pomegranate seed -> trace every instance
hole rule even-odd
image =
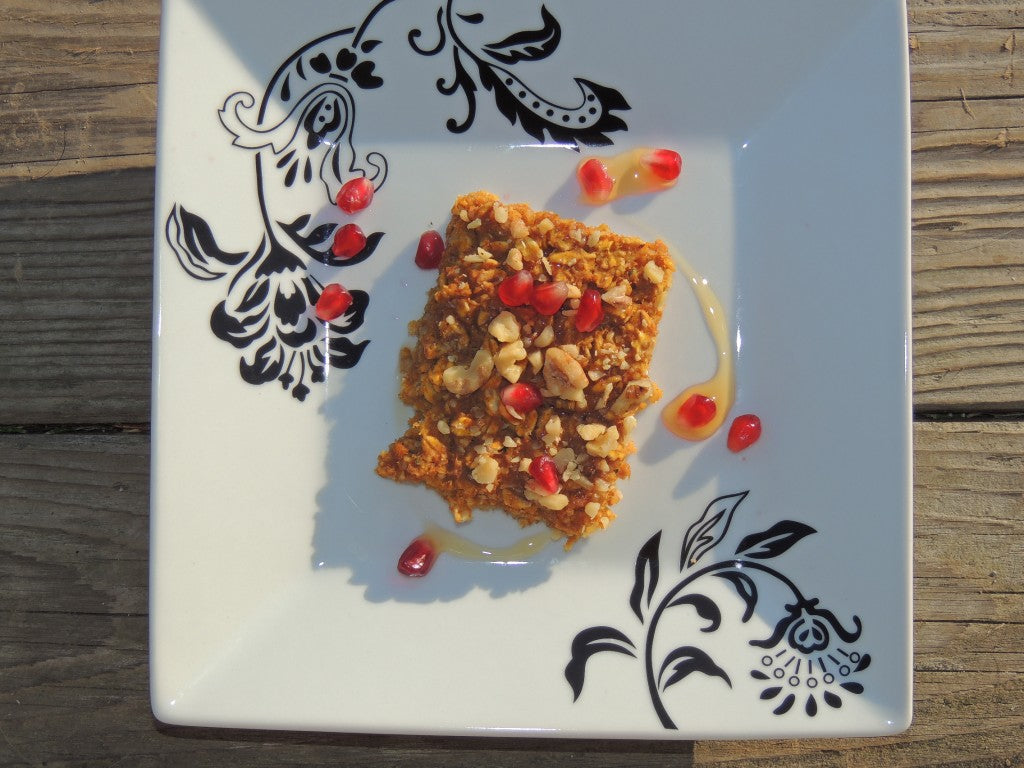
[[[739,452],[754,444],[760,438],[762,430],[761,421],[758,416],[751,414],[745,414],[736,417],[732,423],[728,434],[727,443],[729,449],[734,452]]]
[[[336,258],[346,260],[358,255],[366,246],[367,238],[359,226],[353,223],[349,223],[337,229],[335,233],[331,251]]]
[[[501,401],[507,408],[511,408],[520,414],[525,414],[534,410],[542,404],[543,398],[538,387],[531,383],[517,382],[503,388],[500,395]]]
[[[668,181],[677,179],[681,172],[682,166],[682,159],[678,152],[666,149],[656,149],[644,155],[641,161],[642,165],[654,175],[661,179]]]
[[[336,283],[332,283],[325,286],[315,305],[315,312],[317,317],[325,322],[329,322],[343,315],[352,304],[353,297],[344,287]]]
[[[429,573],[439,553],[433,541],[428,536],[420,536],[412,541],[400,556],[397,565],[398,571],[405,576],[416,577],[421,577]]]
[[[417,266],[424,269],[432,269],[437,268],[440,263],[444,250],[444,243],[442,237],[438,232],[431,230],[423,233],[420,237],[414,260]]]
[[[553,460],[548,455],[542,455],[533,459],[529,466],[529,473],[538,486],[549,494],[557,493],[559,489],[559,481],[557,469]]]
[[[704,395],[695,393],[688,398],[678,410],[678,417],[692,428],[699,428],[711,422],[717,411],[717,406],[714,400]]]
[[[584,333],[593,331],[599,326],[604,317],[604,311],[601,294],[597,289],[589,288],[583,292],[574,320],[577,331]]]
[[[373,182],[363,176],[346,182],[339,191],[336,198],[337,205],[346,213],[351,214],[366,208],[371,204],[374,194]]]
[[[529,304],[533,289],[533,278],[530,272],[523,269],[502,280],[498,287],[497,292],[500,299],[506,306],[514,307]]]
[[[590,158],[579,165],[577,172],[577,176],[581,189],[586,197],[595,202],[606,202],[611,196],[614,182],[605,164],[597,158]]]
[[[564,281],[555,281],[548,283],[544,283],[535,287],[530,298],[530,303],[540,314],[550,316],[559,311],[568,296],[568,287]]]

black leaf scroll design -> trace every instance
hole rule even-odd
[[[477,25],[485,23],[485,14],[479,12],[470,14],[453,13],[451,0],[436,13],[435,43],[424,45],[425,32],[417,28],[409,32],[408,41],[413,50],[424,56],[435,56],[450,48],[453,69],[450,77],[437,79],[436,89],[446,97],[461,93],[465,101],[465,116],[461,119],[452,118],[447,121],[447,129],[454,133],[466,132],[472,125],[476,116],[478,88],[492,93],[497,108],[512,125],[519,124],[524,131],[539,142],[551,141],[578,149],[582,146],[601,146],[613,143],[608,133],[626,130],[628,125],[614,112],[630,110],[629,104],[618,90],[580,77],[572,78],[580,93],[578,103],[565,105],[553,102],[527,83],[512,67],[542,60],[555,53],[562,38],[561,25],[545,6],[541,7],[541,25],[514,33],[500,40],[474,48],[465,42],[459,31],[462,24]]]
[[[733,684],[738,676],[714,655],[720,644],[713,641],[677,644],[670,652],[662,650],[673,638],[661,638],[662,619],[670,612],[697,629],[698,637],[718,633],[727,618],[712,589],[698,589],[699,584],[728,584],[742,605],[738,626],[747,625],[757,609],[764,616],[778,616],[769,637],[749,639],[752,655],[748,663],[745,675],[755,682],[753,692],[776,715],[815,717],[841,708],[845,696],[862,694],[866,688],[858,678],[870,666],[871,656],[855,649],[864,628],[856,615],[846,624],[831,611],[820,607],[818,598],[807,599],[790,578],[764,562],[781,556],[816,530],[794,520],[780,520],[764,530],[742,536],[731,557],[714,557],[729,534],[737,511],[750,494],[746,491],[719,496],[710,502],[684,533],[678,578],[665,587],[659,565],[663,531],[653,534],[638,551],[628,605],[642,625],[642,642],[636,642],[623,631],[604,624],[581,630],[572,641],[565,676],[576,702],[583,693],[587,661],[599,652],[610,651],[643,660],[648,692],[656,716],[666,730],[679,728],[665,698],[667,690],[695,676],[719,680],[734,696],[752,688]],[[778,585],[793,598],[793,602],[761,599],[764,594],[779,594]],[[692,618],[678,612],[690,609]],[[702,706],[701,700],[693,700],[693,706]],[[763,588],[774,581],[775,589]]]
[[[357,26],[345,27],[302,45],[278,67],[259,101],[247,91],[227,95],[217,115],[236,148],[253,154],[254,183],[263,229],[249,240],[258,244],[250,250],[222,248],[208,219],[174,202],[165,217],[165,239],[187,276],[206,282],[220,281],[227,287],[209,315],[212,333],[239,351],[239,372],[243,381],[257,385],[276,380],[299,401],[305,400],[313,384],[325,381],[330,368],[348,369],[358,364],[370,340],[353,338],[366,320],[370,295],[344,281],[354,300],[346,315],[328,322],[318,320],[313,309],[325,286],[309,273],[313,264],[339,270],[363,263],[380,251],[385,232],[368,233],[366,245],[358,254],[341,260],[331,252],[334,235],[345,219],[333,203],[342,185],[355,178],[368,178],[379,191],[388,177],[388,161],[380,152],[361,149],[356,140],[357,108],[362,97],[387,85],[376,55],[388,45],[385,37],[370,35],[374,19],[397,0],[379,0]],[[448,0],[436,10],[437,40],[425,46],[423,30],[411,28],[405,37],[415,54],[428,57],[451,51],[451,69],[436,80],[437,91],[445,96],[461,95],[467,105],[464,117],[446,121],[448,132],[464,133],[474,125],[480,91],[491,94],[498,112],[537,141],[578,147],[612,143],[608,134],[628,129],[616,112],[630,109],[620,91],[582,78],[573,78],[580,92],[578,103],[564,107],[546,99],[516,70],[554,54],[562,38],[562,26],[546,7],[540,7],[540,23],[474,49],[459,34],[469,26],[486,29],[487,9],[455,13],[452,0]]]

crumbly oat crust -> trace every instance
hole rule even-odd
[[[460,197],[454,205],[436,287],[431,292],[421,319],[410,324],[410,332],[419,339],[413,349],[403,349],[401,399],[416,410],[405,434],[379,455],[377,473],[389,479],[426,484],[446,500],[457,523],[471,519],[473,509],[502,509],[525,525],[542,522],[567,536],[567,546],[608,524],[615,516],[610,508],[622,498],[615,482],[631,473],[626,457],[636,449],[630,437],[638,413],[662,394],[647,375],[664,299],[674,268],[666,246],[616,234],[603,225],[594,228],[519,204],[506,205],[486,191]],[[555,316],[545,317],[530,306],[506,307],[496,295],[499,282],[521,268],[531,271],[535,284],[562,279],[569,287],[569,299]],[[501,404],[500,390],[516,380],[539,386],[545,401],[536,411],[521,415]],[[602,292],[604,319],[592,333],[577,332],[573,318],[580,294],[590,287]],[[559,492],[548,495],[534,483],[528,470],[530,462],[542,453],[551,456],[561,476]]]

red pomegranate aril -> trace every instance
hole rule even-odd
[[[732,423],[728,434],[727,443],[729,449],[737,453],[751,446],[761,437],[762,427],[760,418],[754,414],[743,414],[735,418]]]
[[[679,177],[682,167],[682,158],[676,151],[665,149],[656,149],[644,155],[641,161],[644,167],[657,177],[666,181],[672,181]]]
[[[508,408],[514,409],[519,414],[526,414],[538,408],[543,402],[543,398],[538,387],[533,384],[525,382],[516,382],[503,388],[500,395],[501,402]]]
[[[546,282],[534,287],[530,300],[531,304],[537,312],[543,315],[550,316],[558,312],[564,303],[568,295],[568,285],[562,281]]]
[[[557,493],[559,489],[559,480],[557,468],[553,460],[548,455],[540,455],[532,460],[529,466],[529,473],[539,487],[549,494]]]
[[[585,196],[595,202],[606,202],[610,197],[614,186],[614,182],[605,164],[597,158],[591,158],[581,163],[577,171],[577,176],[580,187]]]
[[[583,292],[574,320],[575,328],[582,333],[591,332],[597,328],[604,319],[604,311],[601,294],[597,289],[589,288]]]
[[[706,425],[714,419],[717,411],[717,405],[713,399],[698,393],[694,393],[680,407],[678,411],[678,417],[692,428],[698,428]]]
[[[336,283],[332,283],[325,286],[315,305],[315,314],[321,320],[329,322],[338,318],[348,310],[352,303],[353,297],[344,287]]]
[[[366,247],[367,239],[361,228],[357,224],[350,223],[338,228],[335,233],[331,251],[336,258],[344,260],[350,259],[359,254]]]
[[[533,292],[533,277],[529,271],[522,269],[502,280],[497,289],[498,297],[506,306],[513,307],[521,306],[529,303]]]
[[[435,231],[431,230],[423,233],[420,237],[414,259],[416,265],[423,269],[433,269],[439,266],[444,250],[444,242],[441,235]]]
[[[412,541],[399,558],[397,568],[402,575],[413,577],[421,577],[429,573],[435,562],[439,553],[433,540],[426,536],[420,536]]]
[[[352,214],[366,208],[371,204],[374,194],[374,188],[372,182],[363,176],[346,182],[339,191],[336,198],[336,202],[340,209],[346,213]]]

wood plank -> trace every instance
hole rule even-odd
[[[160,0],[105,0],[101,2],[55,2],[41,3],[34,0],[4,0],[0,12],[0,95],[46,91],[61,91],[156,82],[159,35]]]
[[[93,423],[146,422],[149,418],[151,351],[153,170],[102,173],[68,179],[50,178],[22,184],[0,184],[0,423]]]
[[[152,167],[154,160],[157,64],[160,8],[158,0],[107,0],[101,3],[39,3],[32,0],[5,0],[0,9],[0,115],[4,115],[0,133],[0,179],[34,179],[42,176],[78,174],[125,168]]]
[[[979,28],[991,27],[1016,28],[1024,27],[1024,10],[1018,0],[908,0],[908,26],[912,32],[936,29]]]
[[[1024,34],[1019,29],[1000,27],[984,28],[973,27],[949,30],[911,32],[909,39],[911,70],[911,93],[914,100],[933,100],[968,101],[998,97],[1019,97],[1024,94],[1024,62],[1021,58],[1024,53]]]
[[[678,743],[500,740],[252,732],[163,727],[153,722],[148,709],[146,642],[148,443],[147,436],[0,435],[0,638],[0,764],[100,765],[116,763],[144,766],[181,762],[197,766],[380,765],[415,759],[421,765],[556,765],[571,757],[576,765],[625,766],[736,765],[753,766],[1012,766],[1024,764],[1024,480],[1024,422],[934,423],[915,424],[915,722],[905,735],[888,739]]]

